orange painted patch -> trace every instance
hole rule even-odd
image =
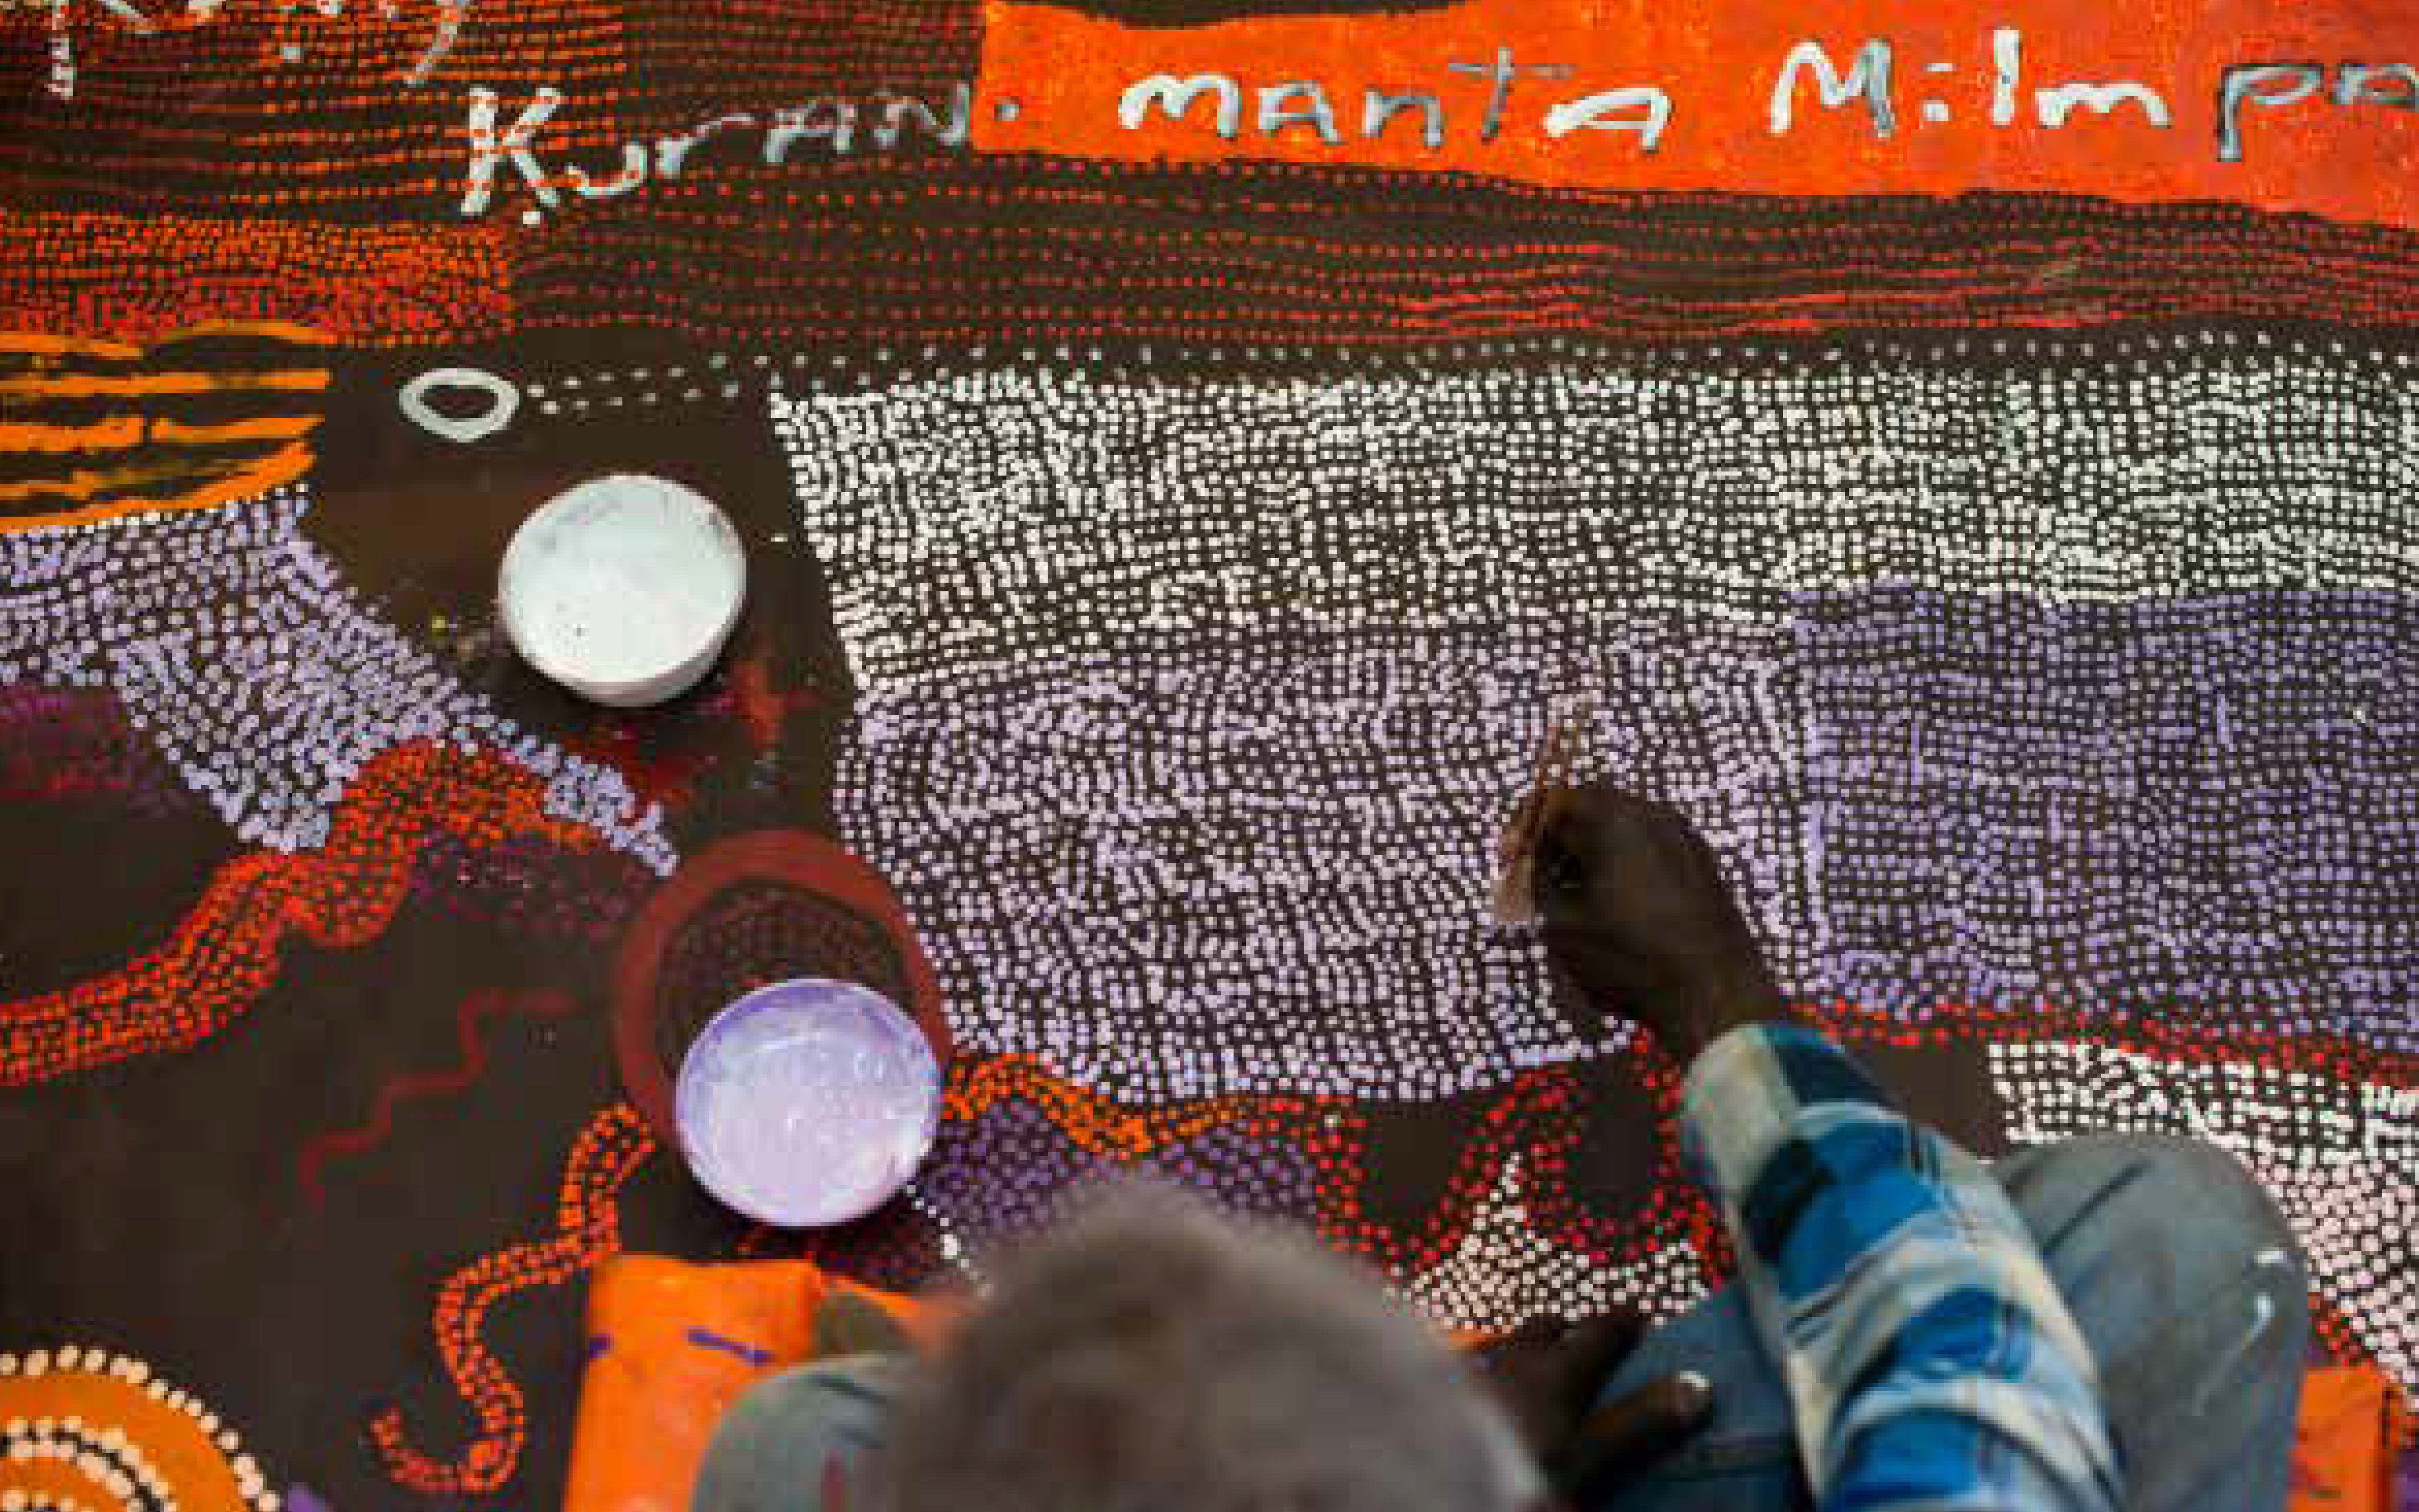
[[[2372,1365],[2313,1368],[2305,1377],[2297,1420],[2288,1512],[2392,1512],[2392,1446],[2388,1427],[2396,1389],[2391,1380]]]
[[[327,389],[331,375],[323,369],[254,372],[168,372],[118,376],[76,375],[54,377],[0,378],[0,396],[37,400],[129,398],[172,395],[194,395],[252,391],[315,393]]]
[[[70,1347],[24,1357],[8,1356],[0,1374],[0,1419],[7,1420],[6,1455],[0,1457],[0,1494],[22,1505],[48,1498],[57,1505],[112,1509],[166,1499],[193,1512],[258,1512],[267,1489],[259,1470],[240,1450],[240,1440],[197,1399],[155,1376],[148,1365],[128,1357]],[[73,1426],[68,1454],[43,1454],[38,1446],[52,1436],[45,1425]],[[150,1481],[141,1497],[111,1489],[109,1476],[140,1474]]]
[[[2341,62],[2419,65],[2419,8],[2366,0],[2271,1],[2219,7],[2185,0],[2119,6],[2077,0],[1944,0],[1930,7],[1848,0],[1822,7],[1675,6],[1652,0],[1474,0],[1414,15],[1251,20],[1184,29],[1136,28],[1044,6],[988,0],[976,145],[984,148],[1146,160],[1249,159],[1476,172],[1558,185],[1797,193],[1951,193],[1971,188],[2075,192],[2136,201],[2221,199],[2350,219],[2419,225],[2419,113],[2383,100],[2419,98],[2419,77],[2345,82]],[[1865,97],[1826,109],[1811,72],[1800,71],[1790,127],[1776,135],[1770,113],[1784,61],[1799,41],[1819,40],[1843,78],[1868,39],[1890,43],[1892,133],[1879,138]],[[1226,74],[1238,84],[1240,125],[1230,142],[1210,126],[1215,100],[1205,95],[1180,123],[1155,110],[1131,129],[1120,122],[1120,99],[1133,83],[1158,72]],[[2220,161],[2220,83],[2231,66],[2324,60],[2325,80],[2298,102],[2241,105],[2242,161]],[[1546,130],[1551,108],[1606,90],[1653,86],[1668,92],[1672,119],[1656,151],[1643,151],[1639,132],[1578,126],[1556,140]],[[2134,80],[2158,95],[2171,124],[2157,127],[2137,101],[2073,107],[2061,126],[2043,125],[2040,89]],[[1331,145],[1309,123],[1262,130],[1262,93],[1299,80],[1320,85],[1342,143]],[[1377,137],[1364,136],[1365,90],[1433,92],[1444,115],[1441,145],[1425,146],[1417,111],[1396,115]],[[1482,139],[1492,80],[1453,66],[1491,67],[1504,46],[1515,68],[1493,140]],[[1993,30],[2005,25],[2021,33],[2021,65],[2013,89],[1998,92]],[[1307,103],[1300,93],[1270,97],[1277,116]],[[2281,100],[2298,82],[2282,77],[2261,86]],[[2013,106],[2011,124],[1994,124],[1994,103]],[[1018,102],[1014,120],[998,118],[1003,99]]]

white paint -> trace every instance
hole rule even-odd
[[[484,370],[463,367],[443,367],[424,372],[398,392],[398,403],[405,415],[428,432],[458,443],[470,443],[502,430],[514,418],[521,398],[519,390],[508,380]],[[488,396],[488,408],[477,414],[459,417],[448,416],[431,406],[430,395],[439,389],[473,389]]]
[[[429,44],[407,76],[406,88],[417,88],[425,83],[457,41],[470,0],[439,0],[439,23]]]
[[[1405,1284],[1404,1295],[1428,1316],[1443,1326],[1502,1332],[1536,1315],[1585,1317],[1625,1304],[1659,1319],[1673,1317],[1706,1295],[1703,1269],[1693,1250],[1685,1244],[1667,1244],[1612,1266],[1558,1244],[1538,1232],[1527,1212],[1520,1160],[1517,1156],[1505,1161],[1491,1190],[1473,1211],[1465,1235],[1450,1256]]]
[[[516,649],[540,671],[583,696],[619,707],[660,702],[690,688],[711,666],[737,620],[747,586],[744,552],[729,521],[708,500],[676,482],[619,473],[579,485],[544,504],[524,522],[505,552],[498,588],[504,625]]]
[[[1794,595],[1898,581],[1952,592],[2099,602],[2275,587],[2419,591],[2419,557],[2399,525],[2419,487],[2419,389],[2370,363],[2288,353],[2183,371],[2161,358],[2066,364],[1999,377],[1923,364],[1728,372],[1718,350],[1691,367],[1660,371],[1579,363],[1525,371],[1160,384],[1052,372],[929,378],[870,393],[774,396],[809,539],[832,572],[840,632],[864,683],[890,688],[1029,658],[1267,626],[1275,613],[1319,630],[1451,626],[1474,613],[1543,624],[1662,607],[1778,624]],[[2072,444],[2052,418],[2120,413],[2149,440],[2125,449]],[[1363,532],[1396,531],[1392,550],[1351,549]],[[1609,592],[1576,601],[1564,585],[1583,580]],[[971,440],[1014,433],[1013,449]]]
[[[2302,1244],[2309,1287],[2335,1303],[2355,1337],[2405,1388],[2419,1388],[2419,1282],[2413,1282],[2414,1236],[2419,1236],[2419,1112],[2407,1090],[2382,1083],[2322,1078],[2240,1063],[2195,1063],[2096,1044],[2042,1042],[1991,1045],[1987,1053],[1994,1081],[2011,1112],[2006,1135],[2016,1146],[2036,1146],[2092,1134],[2139,1131],[2188,1134],[2230,1152],[2265,1186]],[[2295,1270],[2290,1255],[2270,1248],[2253,1257],[2259,1269]]]

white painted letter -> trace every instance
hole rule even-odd
[[[646,179],[649,156],[644,145],[633,142],[624,144],[622,149],[624,161],[621,171],[613,179],[601,183],[595,182],[586,171],[576,165],[566,165],[562,173],[575,191],[584,198],[601,198],[617,196],[639,187]]]
[[[2080,82],[2036,90],[2036,104],[2040,124],[2049,128],[2062,127],[2074,108],[2087,105],[2104,117],[2119,103],[2129,100],[2140,105],[2151,125],[2165,129],[2172,125],[2169,110],[2161,95],[2139,83],[2124,82],[2104,85]]]
[[[886,149],[896,147],[901,136],[907,116],[911,113],[920,121],[922,129],[941,146],[957,147],[967,141],[972,106],[973,85],[963,81],[954,85],[950,118],[945,126],[925,101],[917,99],[880,91],[878,98],[886,101],[883,122],[873,129],[876,145]]]
[[[1825,107],[1838,109],[1861,92],[1866,97],[1875,136],[1887,139],[1894,133],[1895,120],[1891,90],[1892,50],[1888,42],[1874,38],[1864,44],[1850,73],[1843,81],[1822,46],[1811,39],[1796,44],[1785,59],[1769,102],[1769,131],[1776,136],[1788,133],[1794,123],[1794,103],[1800,69],[1811,69]]]
[[[1364,138],[1377,138],[1396,113],[1417,107],[1423,114],[1422,140],[1425,147],[1433,150],[1441,145],[1443,137],[1443,116],[1441,102],[1435,94],[1424,92],[1388,94],[1372,87],[1365,90],[1363,130]]]
[[[2022,32],[2015,28],[2002,27],[1995,30],[1992,39],[1995,70],[1990,117],[1995,125],[2007,126],[2014,122],[2017,106],[2017,88],[2022,69]]]
[[[424,83],[456,42],[470,0],[438,0],[439,22],[431,41],[406,79],[406,88],[416,88]]]
[[[701,123],[683,135],[660,138],[656,145],[655,171],[658,177],[672,177],[682,172],[688,155],[708,138],[726,130],[752,126],[755,118],[749,114],[734,113]]]
[[[1656,86],[1635,86],[1601,92],[1562,103],[1548,111],[1543,127],[1548,139],[1559,139],[1579,129],[1638,131],[1642,152],[1655,153],[1673,111],[1669,94]],[[1618,118],[1603,118],[1620,112]]]
[[[2240,162],[2243,156],[2239,114],[2246,99],[2272,109],[2299,101],[2318,91],[2324,80],[2323,70],[2317,65],[2288,64],[2236,66],[2226,69],[2220,84],[2218,157],[2221,162]],[[2281,92],[2271,92],[2263,86],[2278,83],[2287,84]]]
[[[498,163],[508,156],[541,205],[551,208],[560,200],[531,148],[535,131],[546,123],[565,98],[561,90],[548,85],[541,88],[499,142],[496,131],[500,97],[492,88],[475,87],[471,90],[469,127],[471,150],[468,186],[459,212],[467,218],[484,212],[490,202]]]
[[[2419,69],[2406,63],[2376,66],[2345,63],[2338,71],[2334,93],[2337,104],[2347,106],[2366,101],[2407,111],[2419,111]],[[2380,79],[2393,80],[2400,85],[2397,90],[2380,92],[2373,82]]]
[[[1214,130],[1223,137],[1232,139],[1240,128],[1241,93],[1233,79],[1223,74],[1195,74],[1180,81],[1164,73],[1151,75],[1128,86],[1121,96],[1118,111],[1120,125],[1127,130],[1136,130],[1155,103],[1170,120],[1181,120],[1201,93],[1214,90],[1220,96]]]
[[[1261,87],[1258,91],[1257,127],[1263,135],[1272,137],[1290,125],[1310,125],[1326,144],[1336,145],[1341,143],[1323,87],[1315,81],[1292,81]],[[1305,102],[1297,107],[1284,108],[1287,100],[1298,95]]]
[[[766,164],[782,163],[793,143],[809,138],[828,138],[835,155],[848,153],[853,143],[856,108],[853,101],[834,97],[819,97],[803,105],[776,110],[773,129],[766,133],[763,153]]]

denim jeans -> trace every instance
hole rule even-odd
[[[2131,1512],[2275,1512],[2286,1504],[2294,1420],[2308,1342],[2306,1285],[2296,1242],[2267,1196],[2230,1155],[2185,1139],[2130,1134],[2089,1137],[2027,1150],[1994,1165],[2095,1354]],[[1812,1505],[1796,1450],[1786,1392],[1737,1295],[1725,1289],[1651,1334],[1605,1389],[1608,1397],[1687,1368],[1703,1373],[1713,1384],[1712,1419],[1688,1445],[1585,1512],[1785,1512]]]
[[[2086,1137],[2026,1152],[1995,1166],[2094,1350],[2133,1512],[2273,1512],[2285,1504],[2292,1430],[2307,1336],[2306,1295],[2297,1245],[2266,1196],[2232,1158],[2210,1147],[2154,1135]],[[1714,1383],[1711,1421],[1686,1447],[1587,1512],[1783,1512],[1810,1505],[1782,1385],[1735,1292],[1721,1291],[1651,1334],[1606,1387],[1607,1397],[1687,1368]],[[756,1384],[726,1414],[697,1482],[693,1512],[841,1512],[824,1488],[858,1484],[908,1365],[901,1357],[861,1356],[797,1367]]]

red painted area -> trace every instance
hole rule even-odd
[[[308,325],[345,342],[434,342],[498,324],[509,315],[508,229],[501,225],[354,225],[259,217],[0,209],[0,243],[8,247],[8,276],[0,279],[0,330],[111,336],[142,342],[205,320],[279,320]]]
[[[1460,171],[1570,186],[1812,194],[1952,193],[1975,188],[2065,192],[2139,201],[2223,200],[2361,221],[2419,224],[2419,78],[2342,78],[2338,64],[2419,65],[2419,9],[2358,0],[2223,4],[2165,0],[2118,7],[2083,0],[1840,1],[1820,7],[1671,5],[1659,0],[1477,0],[1399,16],[1255,19],[1179,30],[1132,27],[1050,6],[988,0],[976,141],[985,148],[1138,160],[1260,160]],[[1865,93],[1827,107],[1810,65],[1800,65],[1783,129],[1775,130],[1775,97],[1796,44],[1821,43],[1842,87],[1861,47],[1877,39],[1889,45],[1891,120],[1885,137]],[[1209,97],[1180,124],[1157,112],[1131,127],[1119,116],[1127,86],[1154,73],[1226,75],[1240,85],[1240,119],[1231,140],[1214,131]],[[1650,152],[1639,131],[1581,126],[1549,136],[1553,107],[1621,88],[1659,88],[1670,100],[1670,123]],[[2229,69],[2320,60],[2324,75],[2305,93],[2291,75],[2257,81],[2235,112],[2241,159],[2226,162],[2221,94]],[[1442,142],[1427,147],[1415,113],[1364,135],[1365,91],[1434,93],[1443,109]],[[2157,98],[2165,125],[2134,94],[2099,112],[2090,102],[2045,112],[2040,92],[2133,84]],[[1340,141],[1324,140],[1303,92],[1278,94],[1264,117],[1261,91],[1306,81],[1318,85]],[[2000,86],[1999,29],[2017,33],[2011,85]],[[1596,118],[1642,120],[1635,107]],[[1000,119],[999,100],[1016,100],[1014,118]],[[1499,47],[1516,70],[1499,78]]]
[[[613,979],[615,1049],[624,1088],[659,1135],[673,1138],[672,1087],[654,1039],[654,1016],[664,951],[678,929],[722,888],[746,882],[771,882],[818,894],[884,928],[907,972],[911,1001],[901,1005],[914,1017],[944,1067],[949,1062],[952,1043],[938,982],[901,904],[877,872],[829,839],[805,831],[764,830],[730,837],[687,858],[674,877],[645,903],[624,934]]]

